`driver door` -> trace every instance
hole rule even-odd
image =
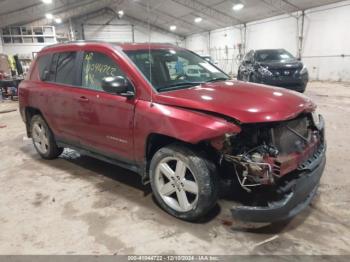
[[[101,84],[103,77],[120,76],[126,77],[115,60],[107,54],[95,51],[85,51],[82,55],[82,69],[81,90],[80,95],[77,99],[77,110],[79,125],[81,145],[85,148],[107,156],[113,158],[128,162],[133,154],[133,124],[135,103],[135,99],[130,99],[103,91]]]

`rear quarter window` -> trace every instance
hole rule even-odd
[[[37,67],[40,81],[47,81],[48,74],[49,74],[51,59],[52,58],[51,54],[47,54],[49,55],[44,55],[39,57],[37,61]]]
[[[72,85],[76,85],[76,62],[77,52],[63,52],[61,53],[57,53],[42,55],[38,57],[32,71],[31,76],[31,80],[39,80],[47,82],[54,82],[62,84]]]

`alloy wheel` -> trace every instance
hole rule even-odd
[[[32,136],[37,149],[40,153],[45,154],[48,152],[49,148],[49,141],[48,136],[46,130],[42,124],[40,123],[35,123],[33,126],[32,132]]]
[[[176,157],[167,157],[161,161],[158,165],[156,169],[155,178],[156,189],[163,200],[168,206],[179,212],[186,212],[192,209],[196,206],[198,199],[198,185],[195,177],[190,169],[186,163],[180,159]]]

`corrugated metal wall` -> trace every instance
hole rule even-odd
[[[84,25],[83,26],[83,35],[85,40],[92,40],[112,42],[134,42],[133,29],[132,25],[92,25],[86,24]]]

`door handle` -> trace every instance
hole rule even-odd
[[[84,102],[89,102],[89,99],[84,96],[82,96],[78,98],[79,101]]]

